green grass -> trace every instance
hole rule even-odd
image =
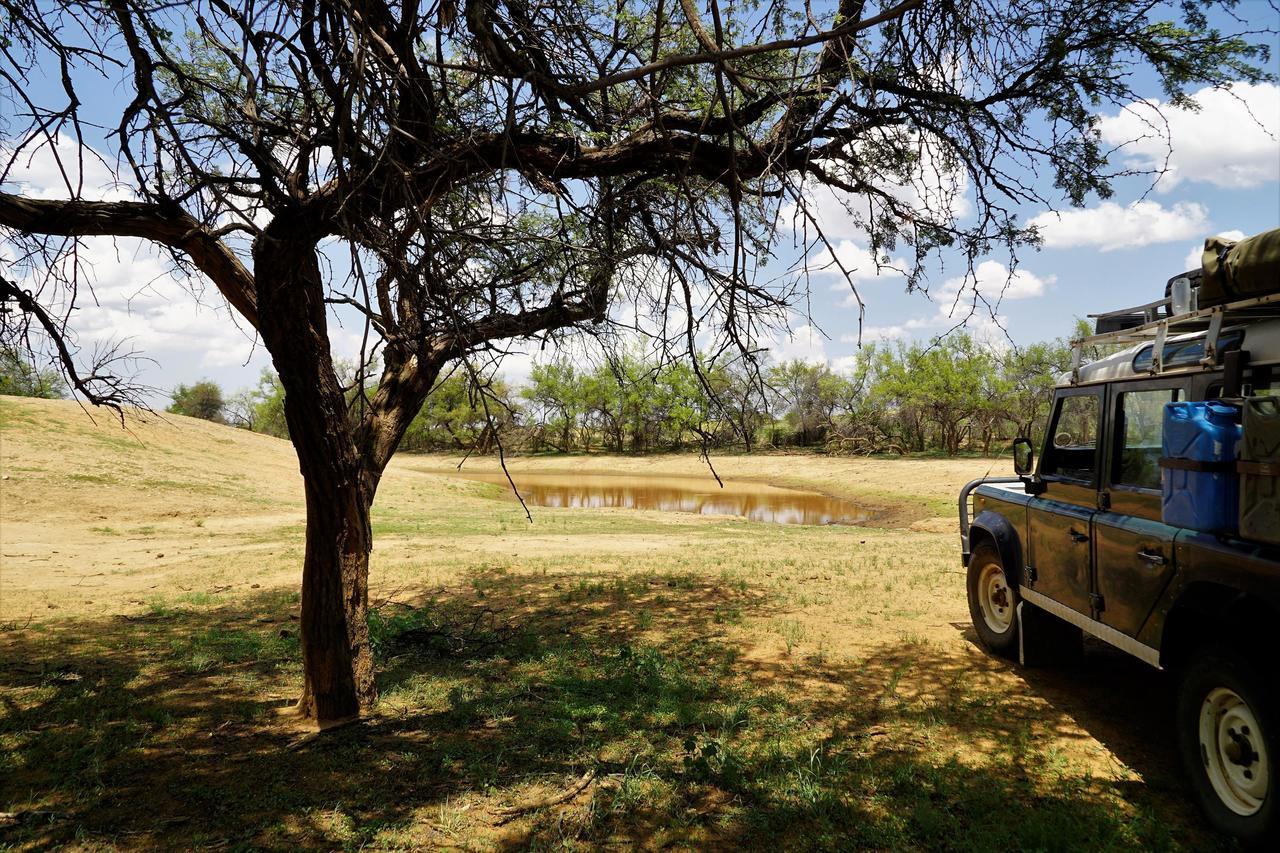
[[[589,849],[608,843],[699,847],[916,850],[1203,849],[1217,843],[1201,834],[1174,834],[1161,793],[1097,778],[1054,748],[1059,713],[1049,710],[1049,727],[1005,690],[955,677],[951,656],[910,634],[858,659],[799,654],[818,643],[796,619],[771,617],[779,603],[757,585],[700,582],[683,572],[645,572],[621,582],[591,579],[557,591],[554,576],[495,562],[473,568],[473,595],[374,609],[369,623],[383,689],[378,713],[365,725],[336,731],[299,750],[272,720],[299,685],[296,594],[269,592],[227,603],[197,594],[155,601],[145,617],[65,624],[57,631],[1,634],[0,778],[6,779],[0,810],[41,812],[0,839],[14,845],[301,847],[352,849],[496,844],[503,837],[523,847]],[[728,609],[788,636],[792,662],[746,661],[740,637],[721,618]],[[593,772],[588,790],[563,806],[532,809],[497,832],[493,811],[539,798]]]

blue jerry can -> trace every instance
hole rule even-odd
[[[1162,439],[1162,518],[1166,524],[1207,532],[1224,532],[1234,530],[1238,523],[1238,475],[1235,470],[1236,455],[1242,432],[1239,408],[1219,402],[1174,402],[1165,405]]]

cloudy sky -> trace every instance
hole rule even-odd
[[[996,331],[989,316],[976,321],[980,334],[1006,334],[1018,345],[1066,334],[1076,317],[1159,298],[1168,277],[1197,265],[1200,244],[1210,234],[1252,234],[1280,225],[1280,87],[1237,85],[1231,93],[1207,90],[1197,93],[1198,112],[1172,110],[1154,99],[1102,117],[1103,141],[1124,146],[1118,156],[1127,164],[1168,170],[1153,187],[1151,177],[1121,180],[1113,199],[1059,212],[1025,210],[1022,216],[1041,228],[1043,249],[1025,252],[1012,279],[1002,257],[986,258],[975,271],[984,292],[1004,290]],[[214,289],[198,281],[174,279],[164,261],[135,241],[87,240],[81,261],[93,284],[92,296],[75,320],[82,347],[124,338],[151,360],[140,364],[142,381],[160,390],[209,377],[230,390],[251,384],[270,359],[243,323],[238,325]],[[860,340],[928,339],[956,325],[950,306],[963,301],[968,284],[955,269],[935,269],[927,293],[906,294],[902,277],[889,272],[876,275],[862,239],[835,197],[815,197],[820,222],[845,268],[852,269],[866,307]],[[813,275],[810,316],[796,316],[791,334],[774,343],[775,356],[845,364],[859,346],[859,312],[844,280],[828,272]],[[25,161],[4,189],[46,197],[63,197],[67,192],[47,150]],[[100,197],[125,197],[105,166],[88,162],[83,182]],[[359,351],[360,328],[333,328],[334,349],[345,356]],[[1172,149],[1152,129],[1151,117],[1158,108],[1166,116]],[[506,372],[517,381],[528,371],[529,357],[514,357]],[[0,243],[0,265],[11,260],[12,251]]]

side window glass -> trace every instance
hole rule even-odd
[[[1097,441],[1100,411],[1100,400],[1096,394],[1061,398],[1041,468],[1041,474],[1094,483],[1097,463]]]
[[[1181,400],[1180,389],[1162,389],[1123,393],[1120,397],[1117,410],[1120,414],[1120,421],[1117,425],[1117,443],[1114,459],[1113,483],[1151,489],[1160,488],[1159,460],[1161,453],[1164,404]]]

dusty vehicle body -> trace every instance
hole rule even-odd
[[[1220,829],[1248,841],[1273,843],[1280,833],[1277,666],[1280,649],[1280,546],[1166,524],[1162,519],[1160,413],[1168,402],[1242,399],[1254,395],[1280,394],[1280,294],[1181,315],[1159,317],[1157,303],[1129,311],[1145,312],[1130,325],[1077,343],[1076,367],[1059,381],[1039,459],[1023,438],[1014,446],[1020,477],[970,482],[960,494],[961,539],[975,629],[986,648],[1031,664],[1079,648],[1083,631],[1179,679],[1178,737],[1193,787],[1210,820]],[[1082,366],[1080,354],[1085,346],[1135,343],[1124,350]]]

